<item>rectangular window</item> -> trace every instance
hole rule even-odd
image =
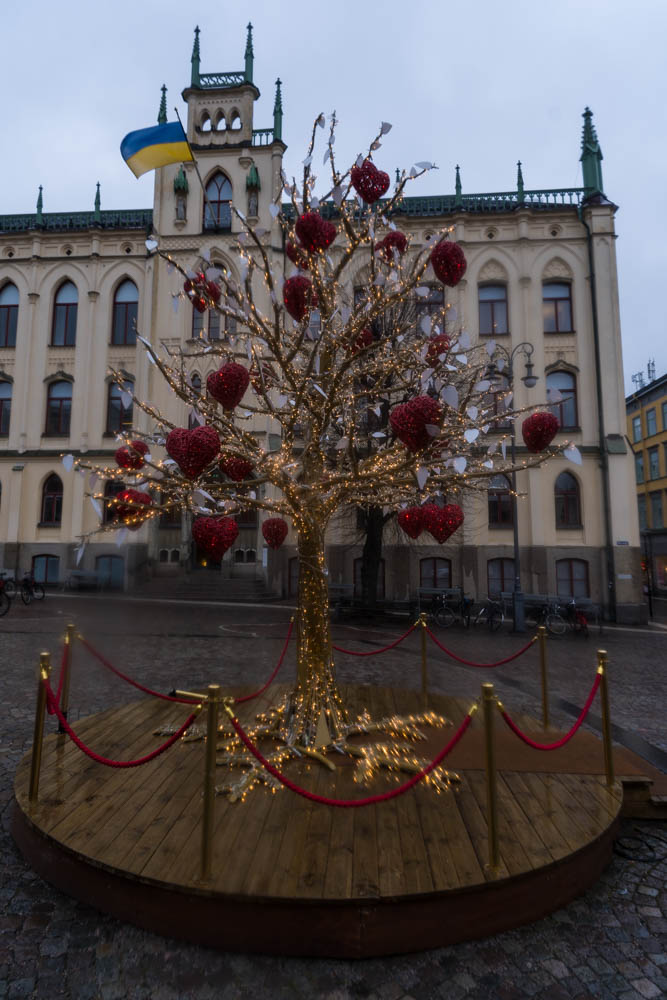
[[[667,402],[662,402],[662,426],[663,430],[667,430]]]
[[[647,527],[646,496],[638,496],[638,513],[640,530],[645,531]]]
[[[479,329],[480,335],[500,335],[508,333],[507,293],[505,285],[485,285],[478,288],[479,312]]]
[[[652,408],[646,411],[647,436],[655,435],[657,432],[657,426],[656,409]]]
[[[641,421],[641,416],[635,416],[632,421],[633,442],[637,443],[642,440]]]
[[[659,449],[655,447],[648,450],[649,468],[649,478],[652,480],[660,478],[659,459]]]
[[[639,485],[644,482],[644,462],[643,453],[635,454],[635,463],[636,481]]]
[[[18,315],[18,305],[0,305],[0,347],[15,347]]]
[[[654,529],[658,529],[663,527],[663,515],[662,494],[661,490],[650,494],[651,516],[651,527]]]
[[[545,333],[573,332],[572,317],[571,286],[567,283],[551,282],[543,285],[543,324]]]
[[[59,557],[51,555],[39,555],[32,558],[32,569],[34,578],[36,583],[47,584],[57,584],[59,581]]]

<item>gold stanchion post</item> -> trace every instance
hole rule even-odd
[[[29,788],[29,800],[31,804],[36,802],[38,797],[40,772],[43,742],[44,722],[46,703],[46,689],[43,680],[48,680],[50,673],[50,654],[43,651],[40,655],[39,675],[33,741]]]
[[[201,849],[201,880],[206,881],[210,878],[211,870],[211,860],[215,813],[215,788],[216,748],[218,736],[218,712],[220,700],[220,686],[216,684],[209,684],[207,691],[207,727],[205,751],[205,769],[203,799],[202,834]]]
[[[609,700],[607,676],[608,655],[606,650],[598,650],[598,672],[600,676],[600,691],[604,758],[606,781],[607,787],[613,787],[615,778],[614,771]]]
[[[542,689],[542,710],[543,728],[547,729],[549,725],[548,683],[547,670],[547,656],[546,647],[547,631],[545,625],[538,626],[538,636],[540,656],[541,683]]]
[[[63,716],[67,719],[69,704],[70,676],[73,652],[73,645],[75,633],[75,624],[69,623],[66,627],[66,632],[64,641],[66,648],[66,657],[64,665],[64,673],[63,682],[60,700],[60,708]],[[62,724],[59,720],[58,732],[61,736],[65,734]]]
[[[494,687],[492,683],[483,683],[482,688],[482,702],[485,732],[485,763],[486,775],[488,843],[489,857],[488,868],[493,872],[497,871],[500,863],[498,829],[496,767],[493,732],[494,714],[496,703],[494,692]]]
[[[419,617],[419,621],[421,628],[421,683],[422,703],[425,710],[428,705],[428,681],[427,658],[427,626],[426,615],[422,613]]]

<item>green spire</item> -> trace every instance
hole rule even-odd
[[[167,124],[167,115],[166,96],[167,90],[166,85],[163,84],[161,88],[161,98],[158,116],[157,119],[158,124]]]
[[[462,207],[462,188],[460,176],[460,168],[457,163],[455,170],[455,207]]]
[[[195,36],[191,60],[192,67],[191,74],[191,87],[199,87],[200,81],[200,53],[199,38],[200,30],[198,26],[195,27]]]
[[[247,39],[245,53],[245,79],[248,83],[253,81],[253,64],[254,56],[252,40],[252,24],[249,22],[247,26]]]
[[[525,200],[524,191],[524,182],[521,167],[521,161],[517,161],[517,193],[518,197],[517,199],[519,204],[523,204]]]
[[[283,113],[281,91],[281,81],[279,77],[276,81],[276,92],[274,106],[274,140],[282,140],[282,121]]]
[[[36,207],[36,220],[37,224],[43,224],[43,201],[42,192],[43,190],[42,185],[39,185],[39,192]]]
[[[189,187],[187,178],[182,163],[174,181],[173,187],[176,194],[182,194],[187,195],[189,191]]]
[[[261,189],[260,178],[255,164],[253,163],[250,167],[246,180],[246,189],[259,191]]]
[[[603,157],[595,128],[592,121],[592,112],[587,106],[582,116],[584,120],[582,135],[582,148],[580,160],[582,164],[583,178],[583,184],[588,194],[603,193],[603,186],[601,164]]]
[[[401,172],[399,167],[396,167],[395,174],[395,182],[397,186],[400,182],[401,176]]]
[[[96,189],[96,193],[94,203],[94,218],[95,222],[101,222],[101,205],[100,186],[100,182],[97,182]]]

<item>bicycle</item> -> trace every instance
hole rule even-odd
[[[45,591],[42,584],[35,582],[34,575],[30,573],[26,573],[21,583],[21,599],[25,605],[29,605],[33,599],[38,600],[44,599],[45,595]]]
[[[574,598],[566,604],[564,609],[567,623],[572,631],[576,633],[582,634],[585,638],[589,638],[588,621],[587,617],[581,609],[577,607],[576,601]]]
[[[470,627],[471,611],[474,601],[460,592],[458,598],[452,594],[444,593],[435,598],[429,613],[438,627],[448,628],[458,622],[465,628]]]
[[[0,617],[6,614],[11,606],[11,598],[7,592],[6,587],[6,582],[3,574],[0,578]]]
[[[473,619],[475,626],[485,626],[491,631],[496,631],[501,628],[504,622],[504,609],[502,603],[488,597]]]
[[[4,572],[0,573],[0,582],[2,583],[2,587],[7,596],[11,601],[16,595],[16,583],[14,577]]]
[[[541,626],[545,626],[548,632],[552,635],[561,637],[567,630],[567,622],[559,612],[558,606],[551,603],[547,603],[530,609],[530,613],[537,627]]]

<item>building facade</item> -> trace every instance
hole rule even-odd
[[[214,314],[197,314],[183,298],[180,277],[147,251],[144,242],[150,232],[187,269],[205,247],[212,262],[238,277],[237,239],[241,228],[232,205],[263,230],[262,239],[273,265],[290,274],[281,228],[269,210],[282,185],[282,94],[277,80],[272,127],[254,128],[254,110],[260,94],[253,81],[252,33],[249,26],[243,70],[229,73],[201,73],[198,29],[192,55],[190,84],[182,94],[188,106],[187,130],[208,197],[207,204],[192,164],[156,170],[153,207],[143,211],[103,212],[98,188],[93,211],[54,215],[43,211],[41,188],[36,214],[0,216],[0,563],[8,571],[31,569],[48,582],[64,582],[76,571],[88,571],[124,587],[149,574],[182,572],[197,565],[186,518],[145,526],[119,548],[112,532],[97,534],[81,554],[79,540],[105,513],[87,494],[101,485],[61,464],[63,453],[111,464],[117,435],[132,424],[146,434],[153,430],[145,413],[132,414],[127,395],[110,380],[109,367],[121,371],[138,398],[151,401],[177,424],[188,425],[184,404],[173,398],[136,338],[136,330],[159,349],[171,349],[205,337],[234,344],[239,332]],[[519,163],[515,192],[464,195],[457,167],[454,195],[406,197],[395,220],[417,250],[442,225],[451,225],[469,261],[465,278],[446,297],[474,342],[494,342],[507,357],[516,407],[546,402],[548,390],[562,427],[558,440],[573,440],[583,457],[581,466],[560,457],[543,468],[519,473],[518,527],[523,591],[590,597],[612,617],[634,622],[642,613],[639,542],[631,454],[626,446],[613,204],[603,194],[600,149],[589,109],[585,111],[581,154],[585,187],[550,190],[526,189]],[[399,538],[391,518],[385,527],[379,590],[389,599],[405,600],[421,587],[460,586],[477,597],[511,588],[514,547],[509,482],[497,476],[485,497],[468,503],[464,528],[443,546]],[[295,545],[290,537],[278,553],[266,553],[257,522],[249,515],[222,566],[223,575],[262,577],[283,597],[294,593],[298,571]],[[361,556],[356,511],[342,512],[328,539],[329,572],[333,585],[358,588]],[[531,345],[536,387],[524,386],[525,342]],[[280,446],[269,424],[252,429],[268,450]],[[442,308],[442,286],[434,280],[431,295],[419,308]],[[193,385],[204,384],[208,370],[190,370]],[[167,121],[165,88],[157,121]]]
[[[655,378],[654,367],[649,367],[649,378],[647,384],[640,376],[636,390],[626,398],[627,418],[627,432],[634,454],[638,515],[647,586],[654,594],[667,596],[667,375]]]

